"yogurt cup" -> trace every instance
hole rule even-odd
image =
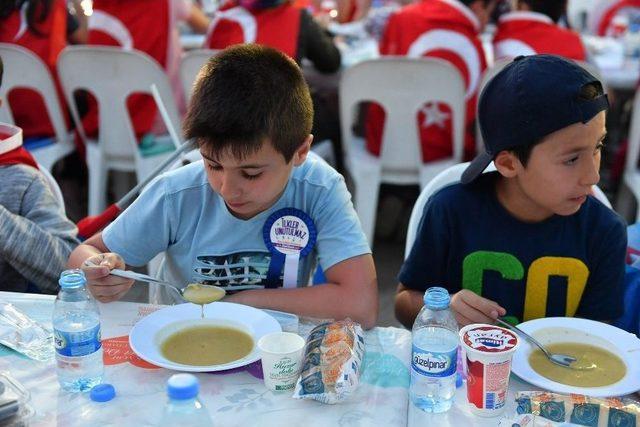
[[[473,324],[463,327],[459,332],[461,347],[465,353],[465,361],[467,369],[467,396],[471,411],[478,416],[491,417],[500,415],[505,409],[512,357],[519,344],[519,338],[515,333],[507,329],[497,326],[485,324]]]

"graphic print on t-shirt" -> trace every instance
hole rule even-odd
[[[463,259],[462,287],[480,295],[495,299],[507,309],[507,315],[521,321],[550,316],[574,316],[577,310],[589,277],[589,270],[585,263],[577,258],[544,256],[533,261],[525,272],[523,264],[514,256],[506,252],[483,251],[474,251]],[[486,280],[486,273],[492,274],[498,280]],[[550,310],[550,305],[556,309]],[[500,298],[494,296],[499,294]]]
[[[196,258],[198,263],[194,270],[193,281],[205,284],[218,286],[223,288],[228,291],[236,291],[240,290],[264,288],[264,284],[271,259],[271,254],[266,251],[249,251],[247,252],[238,252],[225,255],[201,255]]]

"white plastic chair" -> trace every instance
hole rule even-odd
[[[220,50],[208,49],[195,49],[185,52],[182,56],[180,66],[180,76],[181,82],[185,96],[188,102],[190,100],[193,87],[193,85],[200,70],[209,59],[217,54]]]
[[[46,65],[39,57],[29,50],[18,45],[0,43],[0,57],[3,61],[4,73],[2,84],[0,88],[0,98],[5,100],[0,107],[0,122],[15,124],[10,105],[7,99],[7,94],[12,90],[18,88],[26,88],[33,89],[41,95],[54,131],[54,141],[50,144],[30,151],[43,170],[50,171],[57,161],[74,151],[73,136],[67,129],[59,97],[56,91],[54,80]]]
[[[89,172],[89,214],[94,215],[103,211],[106,205],[107,181],[107,170],[134,171],[139,181],[149,175],[155,166],[171,154],[165,153],[144,158],[139,151],[136,137],[126,106],[126,99],[133,93],[142,93],[151,94],[151,85],[155,84],[166,107],[170,119],[175,129],[180,129],[180,119],[168,78],[159,64],[145,53],[135,50],[127,51],[119,47],[96,46],[70,46],[61,52],[58,61],[58,72],[73,117],[82,135],[85,135],[73,98],[74,92],[81,89],[87,90],[95,96],[99,105],[99,137],[97,141],[84,138],[87,143],[87,161]]]
[[[453,166],[445,170],[429,182],[429,183],[421,192],[413,207],[409,222],[405,244],[405,259],[408,257],[413,245],[417,232],[419,224],[423,214],[425,204],[431,196],[440,189],[450,184],[459,182],[462,174],[469,164],[469,162],[465,162]],[[613,208],[606,196],[597,185],[593,187],[593,196],[610,209]],[[497,171],[493,162],[485,169],[484,173]]]
[[[438,173],[462,160],[465,116],[465,82],[457,69],[447,62],[432,58],[385,57],[362,62],[345,71],[340,82],[340,111],[341,127],[347,166],[355,183],[355,207],[370,245],[373,241],[375,220],[380,183],[403,184],[419,184],[422,189]],[[418,111],[429,101],[446,103],[451,107],[453,126],[453,157],[422,164],[421,148],[417,120]],[[371,100],[381,105],[386,113],[381,154],[379,158],[369,153],[364,146],[364,140],[353,135],[350,127],[355,120],[357,104]]]
[[[628,145],[624,171],[623,178],[623,182],[629,189],[636,201],[636,222],[640,222],[640,167],[638,166],[640,159],[640,91],[636,91],[633,106],[633,112],[631,120],[628,141]],[[617,205],[619,210],[623,214],[627,214],[629,210],[628,196],[627,192],[621,190]]]

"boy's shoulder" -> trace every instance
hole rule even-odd
[[[1,180],[5,189],[15,192],[17,186],[18,188],[28,186],[35,182],[41,183],[43,185],[47,185],[44,176],[36,169],[30,166],[19,164],[11,164],[11,165],[0,166],[0,172]]]
[[[447,185],[438,190],[429,198],[429,202],[432,206],[450,209],[452,210],[463,209],[468,210],[470,206],[484,205],[496,202],[495,201],[494,191],[497,174],[495,173],[485,173],[469,184],[463,184],[458,181]]]
[[[579,214],[583,217],[583,221],[588,225],[591,233],[598,234],[613,230],[617,230],[618,233],[625,234],[626,222],[618,213],[604,204],[593,196],[588,196],[586,201],[580,209]]]
[[[172,194],[179,193],[185,190],[196,189],[200,188],[205,185],[208,186],[208,183],[203,161],[200,160],[164,173],[157,178],[156,180],[166,194]]]
[[[313,152],[309,152],[307,158],[303,164],[294,169],[290,179],[294,182],[294,185],[316,187],[329,189],[335,186],[337,182],[343,180],[342,176],[322,158]]]

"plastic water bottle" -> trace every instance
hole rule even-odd
[[[424,294],[424,306],[417,316],[412,329],[412,351],[410,397],[413,404],[420,409],[427,412],[445,412],[451,408],[456,390],[456,376],[458,337],[458,330],[457,323],[449,307],[450,298],[446,289],[438,287],[431,287]]]
[[[169,399],[164,409],[160,426],[201,427],[212,427],[213,423],[206,409],[198,399],[199,385],[198,378],[191,374],[175,374],[168,379],[167,384],[167,392]]]
[[[53,320],[57,375],[62,389],[73,392],[85,391],[102,382],[104,370],[98,305],[86,288],[86,279],[82,270],[67,270],[62,272],[59,280],[60,290],[54,305]]]

